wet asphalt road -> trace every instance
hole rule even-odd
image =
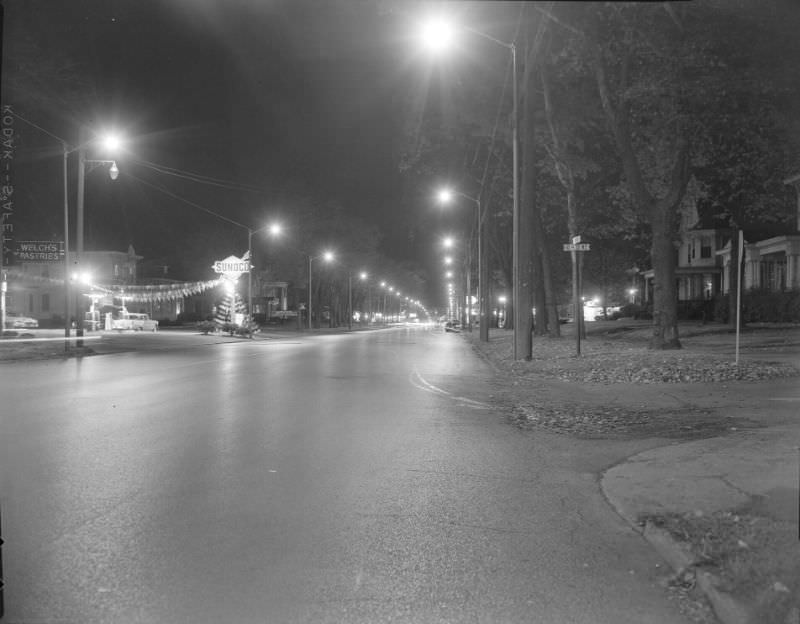
[[[103,355],[59,361],[0,362],[0,500],[3,524],[6,616],[1,622],[116,623],[472,622],[545,623],[671,623],[683,621],[659,584],[666,570],[647,544],[614,514],[603,499],[597,482],[599,471],[649,445],[647,441],[598,443],[517,430],[496,405],[491,371],[458,336],[418,327],[351,334],[218,343],[203,337],[148,336],[139,351],[126,351],[104,338]]]

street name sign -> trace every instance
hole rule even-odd
[[[571,244],[563,244],[563,251],[590,251],[590,243],[573,243]]]

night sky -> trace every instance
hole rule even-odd
[[[75,146],[81,125],[95,129],[114,128],[128,138],[125,152],[116,158],[122,175],[112,183],[102,171],[91,171],[86,178],[86,248],[126,248],[129,243],[151,263],[173,265],[186,274],[197,261],[205,239],[236,253],[246,249],[247,232],[203,212],[195,203],[256,229],[273,215],[290,219],[295,206],[311,196],[337,202],[348,212],[380,227],[383,237],[382,252],[398,260],[415,262],[429,253],[430,239],[417,234],[440,224],[430,205],[419,205],[419,189],[409,190],[399,168],[413,102],[427,106],[424,84],[430,73],[412,39],[413,13],[424,10],[426,4],[354,1],[188,0],[5,0],[3,101],[24,117]],[[61,147],[50,137],[18,121],[14,174],[17,192],[16,238],[62,238]],[[225,188],[160,174],[137,163],[153,163],[234,183],[244,188]],[[462,11],[486,11],[486,6],[453,4]],[[70,161],[71,202],[75,197],[74,164]]]

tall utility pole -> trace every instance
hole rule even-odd
[[[84,246],[84,209],[85,187],[85,168],[86,164],[84,144],[85,142],[85,132],[82,126],[79,137],[78,161],[77,199],[76,220],[76,250],[74,262],[79,273],[84,270],[81,265]],[[80,288],[75,293],[76,339],[76,347],[82,347],[84,334],[82,312],[82,308],[80,300]],[[69,275],[64,277],[69,280]]]
[[[530,284],[526,282],[524,290],[520,264],[522,239],[520,229],[523,224],[520,215],[519,144],[519,121],[518,104],[519,96],[516,46],[512,45],[511,49],[512,59],[512,78],[513,91],[512,124],[513,183],[512,268],[513,273],[512,281],[513,345],[513,360],[526,359],[531,355],[530,318]],[[527,136],[526,145],[531,141]],[[524,254],[526,258],[530,255]]]
[[[462,26],[462,29],[504,47],[510,52],[512,67],[513,101],[512,106],[513,201],[512,238],[512,287],[513,343],[513,359],[529,358],[531,349],[525,345],[526,341],[530,343],[530,332],[524,331],[530,322],[531,313],[529,304],[530,294],[522,292],[520,260],[527,255],[521,251],[520,216],[519,181],[518,83],[516,35],[511,42],[506,42],[473,28]],[[425,33],[428,44],[433,50],[439,50],[446,46],[451,37],[449,36],[450,26],[439,22],[433,22]],[[487,262],[482,262],[480,274],[487,278],[484,282],[488,287],[488,273],[484,268]],[[522,19],[523,11],[526,3],[520,3],[520,19]],[[485,338],[488,341],[488,317],[486,321]],[[481,340],[484,340],[484,331],[481,331]],[[488,302],[484,300],[482,304],[487,307]],[[485,296],[486,287],[482,289]],[[530,288],[529,282],[526,287]]]
[[[68,167],[69,145],[64,141],[62,141],[63,151],[63,192],[64,246],[64,324],[65,341],[64,344],[65,351],[69,351],[71,326],[70,317],[71,302],[70,281],[69,223],[68,177]]]

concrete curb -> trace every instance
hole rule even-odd
[[[728,593],[719,589],[720,581],[715,575],[699,569],[698,562],[692,555],[688,547],[675,539],[666,531],[647,521],[641,534],[658,553],[672,567],[676,574],[681,575],[689,571],[693,572],[696,584],[708,599],[718,619],[724,624],[754,624],[750,610]]]

